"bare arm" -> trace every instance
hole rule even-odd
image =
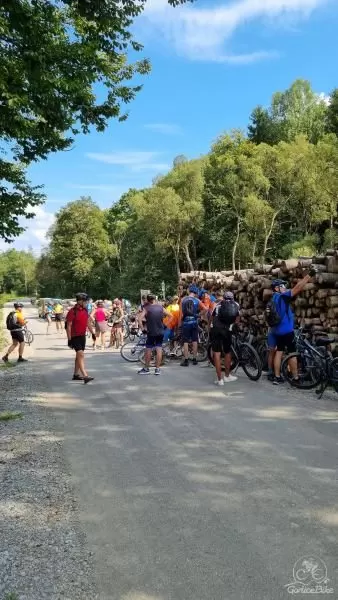
[[[309,283],[311,279],[311,277],[310,275],[306,275],[303,279],[299,281],[291,291],[291,296],[293,297],[297,295],[302,292],[302,291],[308,282]]]

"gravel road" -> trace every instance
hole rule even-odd
[[[28,600],[70,598],[109,600],[273,600],[289,598],[295,563],[304,557],[313,557],[322,568],[325,562],[331,597],[338,598],[338,504],[337,500],[338,430],[338,401],[328,393],[320,402],[311,394],[301,394],[284,387],[275,388],[264,382],[253,384],[242,375],[236,383],[220,388],[213,387],[214,371],[205,365],[186,369],[174,366],[164,368],[161,377],[137,377],[137,366],[123,362],[117,353],[87,351],[88,370],[96,380],[87,386],[71,380],[73,355],[59,334],[45,335],[45,325],[32,318],[31,323],[36,336],[31,364],[19,372],[17,367],[0,376],[17,399],[12,406],[20,405],[25,418],[0,426],[1,441],[7,445],[1,457],[10,484],[1,486],[2,525],[6,527],[2,555],[6,577],[5,588]],[[29,456],[11,461],[10,437],[24,440],[20,457]],[[315,571],[306,574],[308,586],[315,584]]]

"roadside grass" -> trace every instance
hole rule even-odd
[[[8,421],[17,419],[21,419],[23,418],[23,414],[19,412],[3,411],[5,412],[0,412],[0,421]]]
[[[4,599],[5,600],[19,600],[19,599],[16,593],[10,592],[12,593],[7,593]]]

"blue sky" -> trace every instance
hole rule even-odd
[[[191,158],[207,152],[212,142],[224,130],[235,127],[246,127],[252,109],[258,104],[267,105],[274,91],[286,89],[296,78],[310,79],[316,92],[328,94],[338,83],[337,75],[338,53],[337,47],[338,13],[338,0],[196,0],[195,4],[173,9],[163,0],[148,0],[146,12],[134,23],[135,37],[145,45],[144,55],[152,60],[152,73],[143,79],[144,88],[129,107],[130,117],[125,123],[112,122],[104,134],[93,133],[78,137],[71,151],[50,156],[48,160],[32,166],[29,171],[33,184],[44,184],[48,200],[38,211],[36,219],[28,223],[28,229],[13,245],[18,248],[27,248],[30,244],[37,252],[45,242],[45,233],[53,221],[53,215],[63,204],[88,194],[102,207],[108,207],[131,187],[142,187],[150,184],[155,176],[168,170],[175,156],[182,153]]]

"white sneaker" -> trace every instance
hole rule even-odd
[[[227,378],[225,375],[223,379],[224,383],[228,383],[236,381],[238,379],[237,377],[230,374]]]
[[[215,385],[220,386],[224,386],[224,382],[222,378],[221,380],[217,380],[213,383],[215,383]]]

